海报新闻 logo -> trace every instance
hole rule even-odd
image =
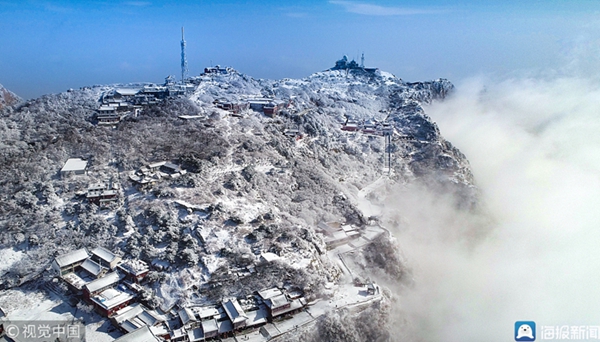
[[[514,330],[515,341],[536,341],[536,327],[535,322],[531,321],[516,321],[515,324],[515,332]]]

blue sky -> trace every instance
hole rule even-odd
[[[427,80],[442,77],[455,81],[478,74],[504,74],[540,71],[559,71],[567,67],[593,67],[596,62],[590,62],[600,51],[600,1],[454,1],[434,0],[412,1],[199,1],[24,1],[0,0],[0,83],[25,98],[29,98],[88,85],[142,81],[161,82],[166,75],[180,75],[180,28],[185,25],[190,75],[197,75],[210,63],[230,66],[255,78],[299,78],[330,67],[345,54],[352,58],[365,52],[365,65],[388,71],[407,81]]]

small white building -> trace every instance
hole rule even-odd
[[[265,106],[269,105],[269,104],[273,103],[273,99],[269,98],[253,98],[248,100],[249,105],[251,109],[259,112],[263,112]]]
[[[261,306],[258,310],[252,311],[247,311],[246,313],[248,317],[246,321],[246,326],[247,328],[252,327],[257,327],[266,324],[268,321],[268,310],[263,306]]]
[[[88,188],[86,197],[89,202],[94,203],[101,206],[105,205],[110,202],[113,202],[117,200],[117,192],[118,186],[114,183],[111,187],[105,183],[99,183],[95,184],[91,184]]]
[[[291,301],[284,295],[279,296],[268,299],[265,303],[270,314],[272,318],[286,314],[292,314],[301,310],[307,304],[305,298],[303,297],[298,298]]]
[[[69,158],[63,167],[60,171],[61,177],[64,177],[71,174],[80,175],[82,175],[86,173],[87,163],[87,161],[80,158]]]
[[[138,94],[141,90],[140,88],[118,88],[120,89],[115,89],[114,96],[116,98],[128,97],[132,97]]]
[[[260,261],[266,263],[270,263],[280,259],[280,258],[277,254],[270,252],[265,252],[267,253],[262,253],[260,257]]]

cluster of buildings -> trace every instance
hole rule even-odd
[[[261,112],[268,116],[273,117],[279,114],[281,111],[289,106],[289,104],[283,101],[277,100],[270,98],[252,98],[247,100],[250,108],[251,109],[258,112]]]
[[[231,73],[235,70],[229,67],[223,68],[219,65],[217,65],[213,67],[208,67],[204,69],[204,75],[214,75],[223,74],[223,75]]]
[[[321,222],[316,226],[324,236],[324,241],[328,250],[334,249],[338,247],[346,245],[342,250],[355,249],[366,245],[385,232],[385,230],[379,226],[375,225],[369,225],[361,228],[351,225],[344,225],[338,222]]]
[[[99,125],[106,125],[113,126],[117,124],[126,116],[132,114],[136,117],[143,107],[156,104],[168,98],[187,94],[194,90],[195,86],[200,82],[201,78],[187,78],[187,82],[175,83],[173,76],[168,76],[163,85],[150,84],[142,86],[114,88],[106,92],[101,96],[100,103],[96,116]],[[217,107],[230,112],[233,116],[239,116],[241,112],[249,108],[271,117],[275,116],[290,104],[270,98],[255,98],[244,101],[231,101],[218,99],[213,102]],[[370,73],[375,73],[379,68],[364,68],[364,53],[360,64],[354,60],[349,61],[345,54],[330,70],[360,70]],[[226,75],[236,71],[232,68],[217,66],[204,68],[203,76],[220,75]]]
[[[256,97],[243,100],[237,101],[231,101],[224,99],[216,99],[213,103],[216,107],[229,112],[234,116],[240,116],[241,113],[246,110],[251,109],[256,112],[262,113],[270,117],[274,117],[280,113],[283,109],[288,108],[290,102],[287,102],[266,97]]]
[[[86,199],[91,203],[93,203],[99,206],[104,206],[109,203],[117,201],[118,197],[118,184],[110,182],[108,183],[97,183],[89,185],[85,194]],[[69,158],[60,171],[61,178],[65,178],[71,175],[83,175],[87,173],[88,161],[80,158]]]
[[[230,112],[232,116],[239,116],[243,111],[248,110],[250,106],[248,102],[236,102],[230,101],[223,99],[217,99],[213,101],[213,103],[216,107],[226,111]]]
[[[142,289],[139,284],[149,272],[149,267],[145,262],[133,259],[125,260],[105,248],[98,247],[89,252],[84,248],[56,257],[52,263],[52,268],[56,273],[80,299],[93,306],[95,311],[102,316],[110,318],[112,323],[126,334],[117,341],[162,341],[157,337],[169,339],[169,332],[166,318],[155,311],[147,308],[135,301]]]
[[[115,88],[106,92],[101,96],[100,103],[96,116],[99,125],[108,125],[113,126],[120,122],[124,117],[132,114],[137,117],[142,108],[159,103],[170,97],[176,97],[193,91],[195,86],[192,84],[181,84],[175,83],[172,77],[167,77],[164,85],[158,85],[152,84],[139,87],[131,87]]]
[[[323,222],[320,222],[317,227],[324,234],[325,238],[324,240],[328,249],[331,249],[341,245],[346,244],[350,242],[355,239],[359,238],[361,235],[355,226],[347,225],[343,225],[337,222],[331,222],[327,223]]]
[[[117,201],[118,197],[118,187],[116,183],[97,183],[89,186],[87,190],[86,197],[89,203],[93,203],[103,208],[106,204]]]
[[[157,85],[153,84],[135,87],[130,87],[114,88],[102,94],[96,116],[99,125],[115,126],[125,117],[129,115],[137,116],[141,111],[145,107],[157,104],[169,98],[176,97],[182,95],[189,94],[199,82],[200,78],[188,78],[189,83],[183,84],[174,82],[173,76],[168,76],[163,85]],[[263,113],[268,116],[274,117],[285,107],[287,103],[270,98],[253,98],[248,100],[238,101],[231,101],[223,99],[217,99],[212,103],[218,108],[228,111],[234,116],[240,116],[243,111],[250,109]],[[235,71],[231,68],[223,68],[219,65],[212,67],[208,67],[204,69],[204,75],[226,75]],[[192,117],[183,116],[182,119],[189,119]]]
[[[129,179],[135,183],[140,188],[146,188],[150,187],[166,178],[175,179],[187,173],[187,171],[182,169],[180,166],[166,161],[161,161],[144,166],[131,174],[130,173]]]
[[[180,166],[167,161],[162,161],[146,165],[129,175],[129,179],[140,188],[146,188],[150,187],[164,179],[175,179],[187,173],[187,171],[182,169]],[[86,199],[91,203],[101,206],[103,206],[111,202],[117,201],[119,187],[118,183],[108,182],[102,182],[89,185],[85,194]],[[87,174],[88,161],[80,158],[69,158],[60,171],[61,178],[65,178],[71,175],[82,175]]]
[[[361,58],[361,64],[359,64],[354,60],[349,61],[347,56],[345,54],[340,60],[336,61],[335,66],[329,69],[330,70],[361,70],[365,71],[369,73],[374,73],[379,69],[377,68],[365,68],[364,65],[364,53]]]
[[[391,123],[387,122],[374,122],[376,123],[368,122],[360,122],[355,120],[351,120],[347,119],[345,123],[342,126],[340,130],[350,132],[359,132],[364,134],[385,136],[386,135],[391,135],[394,133],[394,129]]]
[[[108,317],[113,315],[119,310],[129,305],[141,290],[139,283],[149,273],[149,267],[143,261],[135,260],[125,260],[105,248],[97,247],[90,252],[85,247],[56,257],[51,264],[52,268],[61,279],[66,283],[70,290],[77,294],[88,303],[93,306],[98,313]]]
[[[148,164],[133,172],[129,175],[129,179],[140,189],[146,189],[150,188],[157,183],[165,179],[175,179],[187,173],[187,171],[183,169],[178,165],[167,161],[162,161],[154,163]],[[108,181],[90,184],[85,192],[81,192],[77,193],[78,196],[85,197],[89,203],[93,203],[101,207],[105,207],[109,204],[118,200],[119,194],[119,186],[118,182]],[[61,178],[66,178],[72,175],[87,175],[88,161],[80,158],[69,158],[60,171]]]
[[[138,260],[125,260],[105,248],[99,247],[89,251],[84,248],[58,256],[52,261],[52,268],[56,273],[80,299],[93,306],[96,312],[105,317],[109,318],[113,325],[126,334],[116,341],[160,341],[164,340],[194,342],[228,337],[247,329],[258,329],[280,317],[297,313],[305,308],[307,303],[301,291],[272,288],[256,292],[243,298],[228,298],[217,304],[204,306],[174,308],[167,312],[161,312],[147,308],[136,300],[142,289],[140,284],[149,272],[149,267],[145,262]],[[269,336],[273,332],[259,330],[265,337]]]
[[[237,332],[249,329],[259,329],[265,337],[270,333],[263,329],[267,323],[285,315],[292,315],[302,310],[307,304],[300,291],[287,291],[277,288],[272,288],[257,292],[242,299],[231,298],[224,300],[220,304],[202,307],[188,307],[182,308],[177,312],[181,325],[178,329],[173,330],[172,341],[179,341],[194,342],[228,337]]]

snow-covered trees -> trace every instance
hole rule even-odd
[[[316,329],[312,326],[306,327],[302,327],[298,332],[286,335],[274,340],[277,342],[284,341],[293,342],[308,341],[315,342],[319,341],[338,342],[354,341],[358,342],[367,341],[381,342],[388,341],[405,341],[397,336],[392,336],[390,333],[389,321],[390,307],[385,301],[372,303],[372,305],[362,310],[358,313],[351,312],[346,309],[332,311],[321,317],[317,320]]]
[[[388,120],[407,140],[393,142],[393,180],[433,177],[453,191],[470,187],[472,179],[465,157],[442,138],[436,125],[425,114],[421,104],[447,95],[453,87],[446,80],[408,84],[390,74],[334,71],[317,73],[302,80],[256,80],[236,72],[197,78],[198,89],[188,98],[171,99],[153,107],[145,108],[138,117],[127,117],[116,129],[94,126],[91,121],[102,87],[46,96],[2,113],[0,122],[0,247],[18,247],[29,254],[3,277],[4,286],[14,286],[40,274],[57,253],[83,247],[105,246],[127,258],[138,258],[154,266],[140,300],[153,308],[162,302],[152,291],[165,295],[166,304],[187,300],[194,294],[215,302],[223,297],[244,295],[277,285],[301,289],[309,301],[325,293],[325,283],[339,280],[342,270],[328,258],[326,245],[316,227],[323,220],[355,225],[359,229],[367,223],[357,205],[357,192],[382,175],[384,145],[381,136],[342,132],[339,126],[348,118],[361,121]],[[387,309],[383,304],[358,313],[334,312],[323,318],[305,340],[382,341],[391,339],[385,332]],[[363,248],[355,259],[347,255],[347,262],[371,270],[374,275],[393,281],[403,281],[409,274],[392,241],[382,235]],[[243,118],[228,117],[226,111],[213,107],[216,98],[240,102],[256,96],[271,96],[291,105],[273,119],[255,111],[243,112]],[[139,190],[128,179],[128,173],[156,160],[177,163],[188,173],[176,179],[164,176],[157,185]],[[86,202],[86,188],[92,183],[110,181],[118,185],[119,201],[107,209]],[[66,158],[81,157],[91,165],[88,174],[63,180],[57,175]],[[179,115],[206,115],[206,120],[180,120]],[[298,128],[300,136],[284,134]],[[459,194],[472,199],[468,190]]]

